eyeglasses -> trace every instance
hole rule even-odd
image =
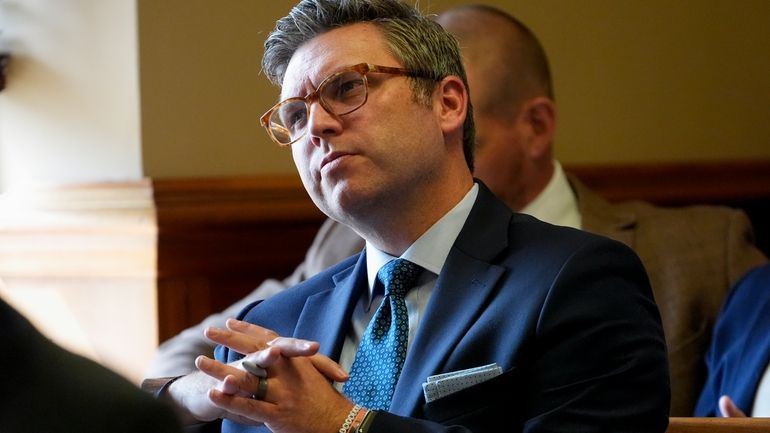
[[[368,96],[368,84],[367,75],[371,72],[420,78],[433,79],[426,74],[416,72],[401,68],[383,66],[361,63],[346,68],[331,75],[322,81],[316,90],[307,96],[289,98],[276,104],[261,117],[260,121],[266,129],[272,140],[281,146],[288,146],[303,137],[307,131],[307,125],[311,104],[318,99],[321,106],[330,114],[340,116],[352,113],[366,103]]]

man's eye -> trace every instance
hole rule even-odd
[[[293,107],[289,109],[282,111],[280,118],[282,122],[290,132],[296,131],[303,128],[305,124],[306,118],[306,111],[304,107]]]
[[[306,110],[298,110],[293,113],[290,119],[289,128],[292,132],[297,131],[303,129],[306,123]]]
[[[363,79],[357,78],[359,79],[354,79],[348,80],[340,84],[338,90],[338,94],[342,96],[345,95],[349,95],[353,94],[357,92],[362,92],[364,87]]]
[[[349,100],[358,100],[361,96],[365,94],[365,85],[363,77],[356,75],[355,77],[345,76],[341,77],[328,87],[328,99],[341,102]]]

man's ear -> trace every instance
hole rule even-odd
[[[536,97],[524,102],[521,111],[524,120],[529,127],[530,139],[530,144],[528,147],[528,151],[533,159],[537,159],[547,155],[549,159],[552,152],[552,144],[555,133],[556,118],[555,103],[550,98],[544,97]]]
[[[455,76],[447,76],[440,82],[436,93],[438,101],[438,113],[442,131],[446,135],[450,134],[457,131],[461,133],[467,113],[468,99],[468,93],[461,79]]]

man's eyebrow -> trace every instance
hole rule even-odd
[[[313,82],[313,78],[308,74],[304,75],[301,81],[298,82],[296,88],[292,89],[292,93],[290,95],[283,97],[283,90],[286,87],[282,87],[281,98],[282,100],[294,97],[304,97],[316,90],[320,84],[324,80],[329,76],[344,68],[344,66],[337,69],[332,72],[330,72],[323,74],[321,79],[316,83]],[[304,92],[305,92],[301,94],[297,94],[297,92]],[[309,87],[306,86],[310,86],[310,90],[305,90]]]
[[[312,77],[306,75],[300,83],[300,92],[308,87],[305,87],[305,83],[309,84],[311,90],[305,90],[304,94],[298,95],[294,91],[294,94],[290,96],[285,97],[281,96],[281,100],[296,97],[304,97],[317,90],[321,83],[331,76],[339,72],[356,64],[357,63],[350,63],[352,64],[341,65],[328,70],[321,74],[317,74],[322,78],[318,79],[316,76],[317,82],[318,83],[314,83]]]
[[[303,90],[307,88],[303,85],[297,86],[297,89],[292,89],[291,93],[284,94],[283,87],[281,94],[280,99],[283,100],[296,97],[305,97],[317,88],[311,83],[312,90]],[[307,79],[304,81],[308,81]]]

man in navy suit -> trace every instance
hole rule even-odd
[[[766,417],[770,416],[770,265],[764,265],[748,273],[734,288],[724,303],[714,330],[712,341],[706,359],[708,370],[707,382],[704,387],[695,410],[695,416],[727,416],[738,417],[745,416]]]
[[[305,188],[321,211],[352,228],[367,241],[364,250],[299,285],[248,307],[224,329],[208,329],[207,336],[220,344],[216,361],[202,356],[195,361],[199,371],[172,381],[161,389],[181,405],[192,422],[224,418],[223,431],[333,432],[552,431],[663,432],[667,425],[670,395],[665,345],[660,319],[645,271],[636,255],[621,243],[573,229],[549,225],[531,217],[514,213],[473,176],[474,127],[466,79],[456,41],[436,23],[398,0],[339,1],[304,0],[279,22],[265,43],[264,72],[281,90],[281,101],[261,119],[274,142],[290,148]],[[388,405],[384,408],[363,407],[344,393],[342,382],[361,379],[350,372],[364,333],[383,296],[376,281],[379,269],[398,257],[419,265],[417,284],[406,295],[408,347]],[[438,396],[429,393],[423,385],[438,374],[453,374],[461,382],[446,386]],[[488,365],[483,374],[463,371]]]

